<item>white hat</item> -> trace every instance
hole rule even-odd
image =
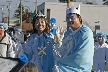
[[[36,17],[47,17],[39,11],[35,16]]]
[[[72,8],[67,8],[66,11],[66,15],[70,13],[76,13],[80,15],[80,4],[79,7],[76,8],[73,4],[71,7]]]
[[[42,17],[46,18],[46,16],[39,11],[33,18],[33,20],[37,19],[38,17]]]
[[[8,29],[8,25],[4,23],[0,23],[0,26],[2,26],[7,30]]]

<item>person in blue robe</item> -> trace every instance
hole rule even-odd
[[[33,19],[33,28],[34,32],[30,37],[28,40],[28,42],[27,42],[23,45],[24,53],[26,53],[29,59],[28,60],[33,63],[35,64],[38,69],[38,72],[53,72],[54,63],[54,59],[53,52],[52,44],[51,40],[52,41],[54,37],[53,38],[53,34],[51,34],[49,30],[50,30],[49,26],[50,27],[45,15],[44,15],[40,12],[34,16]]]
[[[100,32],[96,34],[96,38],[97,42],[94,43],[94,51],[95,49],[94,54],[94,60],[93,64],[94,62],[93,67],[95,72],[105,72],[104,67],[105,69],[105,64],[107,67],[108,63],[108,44],[106,43],[105,43],[107,39],[106,34],[104,32]]]
[[[73,6],[69,9],[66,10],[66,20],[69,25],[71,25],[68,27],[72,29],[66,30],[69,32],[65,33],[65,34],[63,39],[59,39],[62,40],[58,43],[54,45],[56,46],[52,47],[54,48],[55,56],[55,72],[91,72],[92,67],[93,63],[94,47],[94,43],[93,34],[92,30],[88,27],[86,25],[82,24],[82,19],[80,13],[80,4],[78,8],[77,8],[74,6]],[[62,45],[59,47],[60,42],[62,42]],[[57,34],[59,34],[58,32]]]

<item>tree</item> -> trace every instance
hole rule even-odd
[[[91,23],[89,23],[85,20],[83,19],[82,23],[89,27],[94,33],[95,29],[94,27],[89,24]]]
[[[64,3],[68,1],[66,0],[59,0],[59,2],[63,2]],[[75,2],[77,0],[70,0],[71,2]]]
[[[19,18],[20,18],[20,6],[21,6],[19,2],[19,5],[17,9],[16,11],[15,9],[14,17]],[[24,6],[22,4],[22,20],[23,22],[26,18],[26,15]]]

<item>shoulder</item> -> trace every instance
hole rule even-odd
[[[79,40],[86,41],[90,41],[94,43],[93,33],[91,29],[88,27],[84,25],[82,25],[82,26],[78,32],[77,31],[76,36]]]
[[[88,26],[84,25],[82,25],[81,30],[81,31],[85,33],[92,32],[92,31]]]
[[[10,35],[6,33],[6,37],[9,39],[12,39]]]
[[[108,44],[106,43],[104,43],[104,45],[107,49],[108,48]]]
[[[54,35],[50,32],[49,33],[45,33],[46,37],[49,39],[54,39]]]
[[[6,39],[8,44],[13,44],[14,41],[12,39],[10,35],[6,33]]]
[[[36,33],[32,34],[31,33],[30,37],[35,37],[36,35]]]
[[[88,26],[84,25],[83,24],[80,30],[81,34],[88,36],[93,36],[93,32],[92,31]]]
[[[36,37],[36,33],[35,33],[31,35],[30,36],[28,39],[28,40],[32,39]]]

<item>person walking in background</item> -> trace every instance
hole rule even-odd
[[[38,72],[51,72],[53,71],[54,63],[53,50],[52,46],[53,34],[50,33],[50,26],[45,15],[44,15],[40,12],[33,17],[33,27],[34,33],[30,36],[28,40],[23,46],[24,49],[23,49],[25,53],[26,53],[28,57],[30,62],[35,64],[38,70]]]
[[[96,39],[98,41],[94,43],[94,50],[95,48],[94,55],[94,71],[97,72],[104,72],[105,64],[105,60],[107,65],[108,65],[108,44],[104,42],[106,42],[106,34],[102,32],[100,32],[96,34]],[[105,58],[106,56],[106,60]]]
[[[19,58],[20,56],[23,52],[21,41],[23,43],[24,42],[23,37],[22,33],[21,35],[21,30],[20,29],[15,27],[11,27],[10,29],[9,27],[8,34],[12,37],[10,38],[14,41],[12,41],[12,46],[14,51],[15,57],[13,58]]]
[[[15,56],[12,45],[13,45],[12,42],[12,41],[11,37],[7,34],[6,30],[8,29],[8,25],[4,23],[0,23],[0,57],[10,57],[14,58]]]

